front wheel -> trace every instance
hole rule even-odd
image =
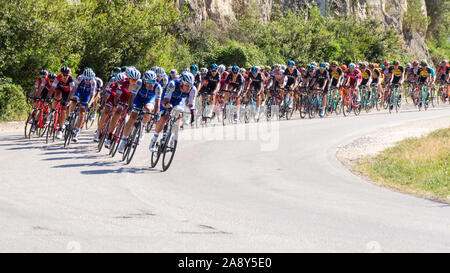
[[[177,140],[173,140],[173,142],[170,140],[175,136],[173,136],[170,131],[167,136],[166,140],[164,144],[163,151],[163,156],[162,163],[163,171],[166,171],[170,166],[173,160],[174,155],[176,151],[177,144]],[[169,147],[171,146],[169,144],[172,142],[173,143],[173,147]]]

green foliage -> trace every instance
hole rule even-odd
[[[411,32],[416,31],[424,35],[426,32],[428,24],[428,19],[425,14],[425,10],[422,9],[422,5],[421,0],[407,0],[407,11],[403,15],[403,24],[402,24],[404,32]]]
[[[19,120],[25,118],[27,113],[30,109],[26,102],[26,98],[22,89],[19,85],[12,84],[12,80],[7,78],[0,78],[0,121],[4,121]]]

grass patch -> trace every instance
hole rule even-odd
[[[437,130],[422,138],[410,138],[399,142],[393,147],[387,149],[375,156],[367,157],[360,161],[355,171],[368,177],[378,184],[404,192],[411,193],[424,197],[445,202],[450,203],[450,128]]]

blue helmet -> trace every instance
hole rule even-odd
[[[258,66],[253,66],[251,70],[252,74],[256,75],[258,73],[260,69]]]
[[[198,66],[194,64],[190,66],[190,71],[191,73],[196,74],[198,71]]]
[[[292,60],[291,59],[288,63],[289,68],[290,67],[293,67],[295,64],[296,63]]]
[[[354,63],[350,63],[348,66],[349,69],[355,69],[356,65]]]
[[[314,71],[315,67],[314,65],[310,65],[308,68],[308,71]]]
[[[210,70],[214,70],[212,71],[217,70],[217,64],[213,63],[210,67]]]
[[[182,85],[192,86],[194,84],[195,80],[195,79],[192,73],[188,72],[182,72],[179,79],[180,79],[180,83],[184,84]]]
[[[234,73],[238,73],[239,71],[239,66],[235,65],[232,67],[232,72]]]

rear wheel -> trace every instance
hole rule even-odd
[[[96,109],[92,108],[91,108],[89,112],[87,113],[86,117],[85,126],[86,130],[89,130],[92,126],[95,120],[95,119],[92,118],[96,112]]]
[[[158,142],[157,141],[156,146],[157,151],[151,153],[151,168],[154,168],[157,164],[159,160],[161,153],[162,149],[162,145]]]
[[[309,118],[311,119],[315,117],[317,105],[316,106],[316,101],[315,97],[312,97],[309,102],[308,110]]]
[[[32,111],[29,115],[26,121],[24,132],[25,134],[25,138],[30,139],[31,137],[31,132],[32,128],[34,125],[33,112],[35,111]]]
[[[166,140],[163,147],[163,156],[162,163],[163,171],[165,171],[169,168],[171,163],[172,163],[173,158],[176,151],[177,144],[177,140],[173,140],[173,147],[170,147],[171,140],[174,136],[172,133],[172,128],[170,128],[170,130],[167,135]]]
[[[139,124],[140,125],[136,128],[131,136],[131,139],[129,136],[129,140],[127,144],[128,147],[126,164],[129,164],[131,161],[134,155],[138,145],[140,133],[141,133],[141,125]]]
[[[56,115],[52,113],[50,113],[51,116],[49,124],[47,129],[46,138],[46,143],[48,144],[50,139],[53,139],[54,141],[55,127],[55,121]]]
[[[123,136],[123,132],[125,125],[125,120],[123,119],[120,125],[121,126],[116,127],[115,132],[114,130],[112,141],[111,139],[111,144],[110,153],[111,157],[114,157],[116,153],[120,142]],[[123,159],[122,160],[123,162]]]

